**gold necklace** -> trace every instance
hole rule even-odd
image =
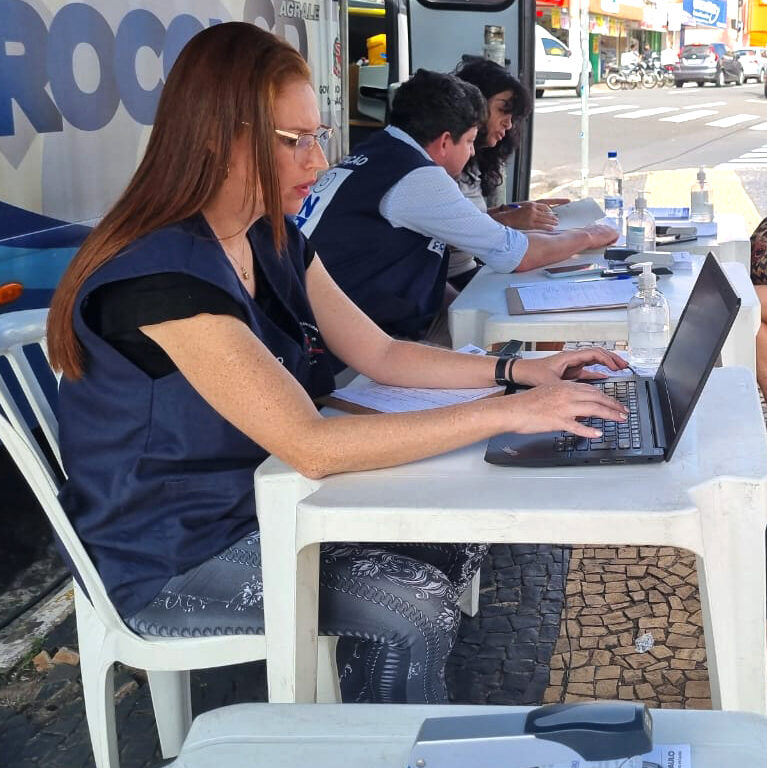
[[[241,256],[242,260],[237,259],[221,242],[223,250],[230,260],[238,267],[243,280],[248,280],[250,276],[248,271],[244,263],[244,258],[248,242],[246,238],[241,249]]]

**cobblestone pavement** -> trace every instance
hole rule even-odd
[[[640,700],[654,707],[709,709],[711,704],[694,554],[673,548],[620,546],[603,548],[573,547],[566,586],[567,604],[560,625],[560,633],[551,662],[550,684],[544,695],[544,702],[565,701],[598,698]]]

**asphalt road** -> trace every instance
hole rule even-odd
[[[751,84],[725,87],[686,85],[682,88],[640,89],[611,92],[602,85],[595,87],[589,98],[590,124],[590,176],[600,176],[608,150],[618,150],[625,174],[706,166],[733,168],[761,216],[767,215],[767,185],[763,182],[767,167],[767,105],[762,84]],[[580,178],[581,152],[580,100],[570,91],[550,91],[535,101],[532,193],[552,188]]]

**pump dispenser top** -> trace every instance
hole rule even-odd
[[[652,271],[652,262],[642,262],[636,265],[642,267],[642,271],[638,277],[638,286],[641,291],[651,291],[655,289],[657,281],[656,275]]]
[[[697,178],[699,182],[704,183],[705,183],[706,179],[706,176],[704,167],[700,167],[697,174]]]

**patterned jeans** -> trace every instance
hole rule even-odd
[[[487,545],[415,544],[396,545],[332,544],[322,545],[320,562],[319,623],[320,634],[339,636],[337,658],[343,702],[408,703],[440,703],[448,701],[444,678],[445,663],[454,643],[459,623],[458,598],[472,579],[488,549]],[[151,603],[126,621],[140,635],[189,636],[264,633],[263,598],[259,533],[254,531],[215,557],[169,581]]]

